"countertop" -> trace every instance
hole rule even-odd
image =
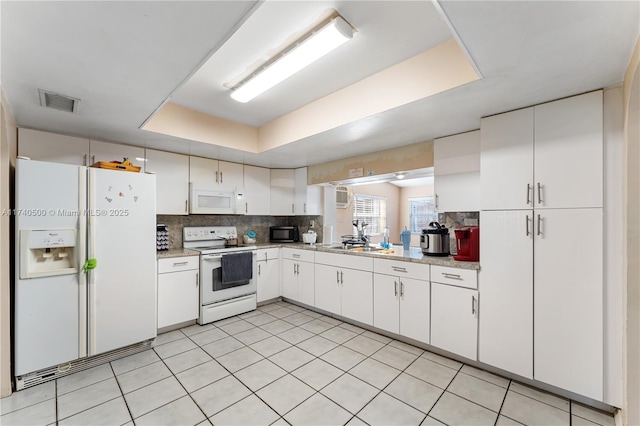
[[[347,255],[362,256],[378,258],[387,258],[402,261],[467,269],[474,270],[480,270],[480,262],[473,262],[457,261],[451,256],[442,257],[430,256],[425,256],[419,247],[411,247],[409,251],[403,250],[402,246],[392,246],[393,253],[371,252],[363,252],[351,250],[345,250],[338,244],[325,245],[321,244],[287,243],[256,243],[258,244],[251,244],[259,249],[276,248],[285,248],[300,249],[333,253]],[[166,251],[161,251],[157,252],[157,259],[187,256],[198,256],[199,252],[187,249],[174,249]]]
[[[164,251],[157,251],[157,259],[170,258],[188,256],[199,256],[199,252],[194,250],[186,249],[172,249]]]
[[[480,262],[474,262],[457,261],[451,256],[442,257],[430,256],[425,256],[419,247],[411,247],[409,251],[403,250],[402,246],[392,246],[393,253],[371,252],[363,252],[343,249],[339,244],[324,245],[320,244],[288,243],[284,244],[268,243],[256,244],[258,249],[265,248],[279,247],[327,252],[339,254],[361,256],[380,258],[386,258],[403,261],[434,265],[445,266],[465,269],[480,270]]]

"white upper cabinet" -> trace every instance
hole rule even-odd
[[[294,169],[271,169],[270,173],[271,193],[271,215],[280,216],[289,216],[295,214],[295,178]]]
[[[535,189],[535,208],[583,208],[603,206],[603,95],[602,90],[535,106],[535,159],[534,163]]]
[[[89,139],[58,134],[22,128],[18,128],[18,155],[28,157],[34,160],[85,166],[89,166]]]
[[[436,207],[439,212],[470,211],[480,211],[480,131],[478,130],[434,140],[434,183],[436,198]]]
[[[271,178],[269,169],[266,168],[244,165],[244,186],[245,214],[252,215],[271,215],[271,189],[270,182]]]
[[[602,90],[481,119],[481,210],[499,210],[541,208],[582,208],[603,206],[603,113]]]
[[[121,161],[125,158],[129,159],[133,165],[140,166],[144,171],[144,161],[145,155],[144,148],[107,142],[95,140],[91,139],[90,142],[90,164],[101,161],[107,162],[112,161]]]
[[[199,157],[191,156],[189,165],[190,181],[195,183],[220,186],[222,189],[226,188],[235,190],[242,194],[244,190],[244,169],[242,164],[234,163]]]
[[[147,161],[145,170],[156,174],[156,214],[184,215],[188,214],[189,184],[189,157],[184,155],[155,150],[147,149],[146,154]]]
[[[496,210],[525,209],[533,207],[533,136],[533,122],[534,118],[533,107],[531,107],[481,119],[481,171],[480,175],[481,197],[481,210]]]
[[[319,186],[309,186],[307,183],[307,167],[295,169],[294,173],[295,215],[319,215],[323,214],[322,195],[322,188]]]

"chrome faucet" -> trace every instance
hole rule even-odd
[[[362,241],[367,244],[369,243],[370,236],[364,234],[365,230],[365,228],[369,225],[363,221],[357,219],[352,222],[354,227],[356,228],[357,232],[358,239]]]

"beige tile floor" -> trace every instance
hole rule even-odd
[[[248,313],[204,326],[195,325],[160,335],[152,349],[19,392],[0,400],[0,425],[210,425],[311,425],[422,425],[615,425],[612,416],[469,366],[285,302],[277,302]]]

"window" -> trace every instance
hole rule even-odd
[[[422,197],[418,198],[409,198],[411,233],[421,233],[423,228],[427,228],[430,222],[439,220],[435,206],[435,197]]]
[[[353,204],[354,208],[353,215],[354,220],[358,219],[368,224],[365,233],[371,235],[382,234],[386,224],[386,198],[367,195],[355,194]]]

